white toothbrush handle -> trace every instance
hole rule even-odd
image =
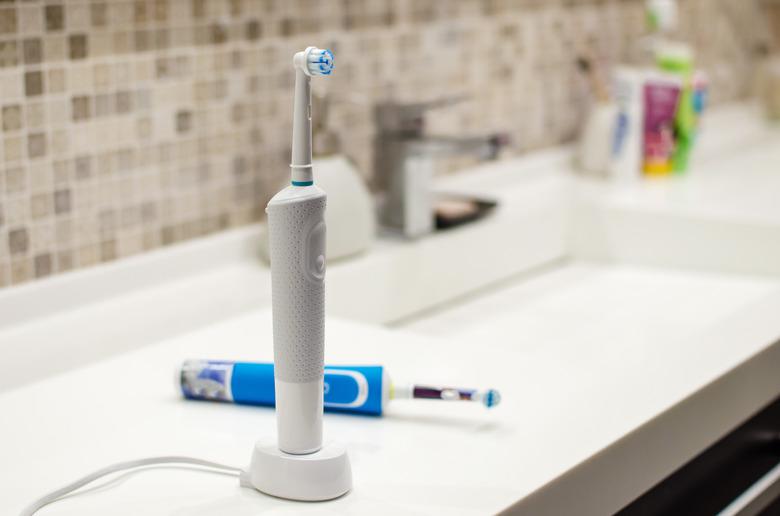
[[[326,194],[316,186],[300,187],[292,186],[284,190],[272,199],[267,208],[271,265],[276,407],[279,450],[294,454],[306,454],[319,450],[322,444],[324,344],[325,209]]]

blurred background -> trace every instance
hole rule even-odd
[[[464,100],[431,112],[425,123],[432,131],[462,135],[495,133],[507,136],[502,157],[575,140],[595,97],[578,59],[584,55],[606,75],[615,64],[640,64],[644,50],[642,41],[652,30],[644,0],[494,0],[490,1],[374,0],[243,0],[35,1],[0,1],[0,286],[12,285],[136,254],[262,219],[267,201],[287,179],[291,128],[292,82],[291,54],[312,42],[335,50],[338,72],[315,88],[326,93],[329,145],[349,157],[373,193],[385,188],[375,171],[376,104],[383,102],[414,103],[456,96]],[[710,103],[718,104],[755,95],[759,66],[773,50],[771,2],[724,0],[680,0],[677,23],[668,31],[674,38],[691,44],[698,69],[708,74]],[[452,156],[437,159],[436,174],[450,173],[474,162],[474,156]]]

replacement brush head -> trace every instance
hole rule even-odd
[[[293,62],[295,67],[301,70],[308,76],[315,76],[330,75],[334,67],[334,57],[332,52],[327,49],[320,49],[316,47],[309,47],[304,50],[295,54]]]

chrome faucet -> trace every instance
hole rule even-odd
[[[379,186],[385,191],[385,198],[380,210],[380,219],[383,225],[395,229],[408,238],[420,237],[433,231],[435,216],[431,186],[436,156],[471,154],[482,160],[494,159],[508,138],[499,134],[471,137],[434,136],[425,134],[425,113],[430,110],[451,105],[464,100],[464,97],[450,97],[432,102],[404,104],[389,102],[380,103],[375,108],[375,120],[378,129],[375,142],[375,168]]]

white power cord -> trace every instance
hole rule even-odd
[[[240,476],[242,469],[201,459],[181,456],[159,456],[117,463],[102,468],[44,496],[36,500],[21,511],[20,516],[31,516],[44,506],[59,500],[68,494],[104,476],[121,471],[152,465],[165,464],[189,464],[204,467]]]

